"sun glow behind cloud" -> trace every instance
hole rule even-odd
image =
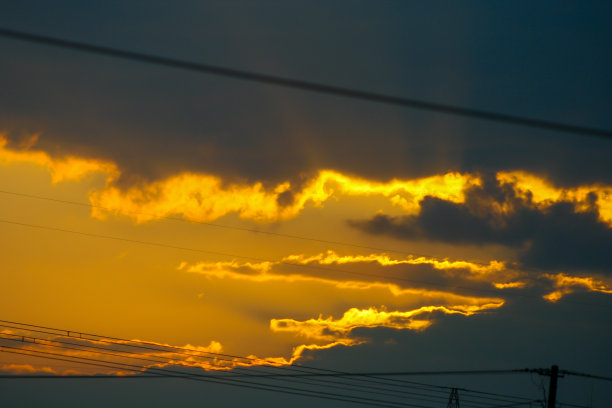
[[[27,284],[38,276],[52,290],[61,290],[68,301],[58,296],[49,297],[56,304],[63,301],[71,308],[76,304],[87,306],[87,299],[71,300],[73,296],[104,286],[105,300],[118,290],[107,283],[109,274],[122,279],[141,274],[121,287],[128,296],[139,290],[152,293],[117,308],[132,307],[145,299],[171,320],[178,315],[186,315],[185,320],[208,319],[206,327],[184,330],[203,331],[201,346],[185,346],[201,352],[224,352],[222,345],[230,344],[238,349],[237,354],[250,356],[250,360],[181,359],[171,353],[137,355],[162,359],[158,367],[177,364],[214,370],[261,364],[284,365],[299,361],[307,351],[329,349],[340,346],[353,347],[369,341],[361,329],[381,328],[421,332],[451,315],[470,316],[495,310],[505,305],[501,290],[521,290],[535,285],[516,263],[498,256],[477,259],[492,259],[485,263],[472,261],[470,256],[393,256],[386,253],[346,253],[321,247],[293,248],[293,242],[275,245],[278,257],[249,262],[210,258],[197,259],[185,257],[183,253],[163,257],[155,251],[142,250],[137,273],[120,262],[137,251],[121,249],[122,256],[106,269],[97,266],[101,259],[87,259],[83,268],[70,279],[66,277],[66,263],[46,260],[16,276]],[[94,218],[63,213],[59,220],[75,220],[78,229],[117,227],[125,231],[148,231],[145,240],[170,242],[176,227],[160,222],[149,222],[165,216],[178,215],[188,220],[209,221],[226,216],[262,223],[276,223],[280,231],[299,235],[301,230],[283,230],[285,223],[302,217],[325,228],[324,222],[312,214],[324,214],[332,204],[363,202],[374,199],[385,202],[403,214],[419,214],[421,200],[430,195],[453,203],[463,203],[465,189],[482,184],[479,174],[450,173],[415,179],[398,179],[384,182],[369,180],[331,170],[322,170],[298,185],[285,182],[270,186],[263,182],[231,184],[216,174],[180,173],[161,180],[129,186],[115,184],[121,173],[114,163],[96,159],[73,157],[55,158],[43,151],[34,150],[34,140],[21,150],[9,149],[6,138],[0,138],[0,164],[6,167],[26,163],[50,175],[51,189],[63,182],[82,186],[83,198],[88,192]],[[602,220],[612,222],[611,188],[607,186],[584,186],[571,189],[556,188],[539,177],[522,172],[500,173],[496,176],[543,208],[561,200],[576,202],[578,211],[596,207]],[[553,302],[580,288],[602,293],[612,293],[610,285],[596,278],[561,274],[545,276],[554,291],[544,297]],[[205,233],[192,223],[180,223],[182,229],[192,231],[190,238],[203,248],[216,243],[219,232]],[[6,372],[46,372],[57,368],[42,364],[32,364],[27,359],[4,365]],[[476,296],[459,289],[459,279],[490,291],[485,296]],[[105,254],[110,244],[96,242],[91,244],[91,253]],[[244,248],[254,247],[251,237],[238,237],[231,242]],[[436,286],[418,285],[417,281],[438,278]],[[49,241],[62,241],[54,236],[35,245],[41,248],[49,247]],[[96,352],[80,350],[74,356],[95,356]],[[84,241],[68,244],[80,248],[90,244]],[[88,176],[94,174],[104,177],[93,183]],[[56,213],[50,212],[43,216],[54,221]],[[185,344],[191,340],[187,337],[172,343]],[[77,290],[64,290],[67,281]],[[315,303],[309,294],[317,292],[319,297]],[[69,259],[80,257],[75,249]],[[179,273],[171,269],[180,262]],[[33,245],[28,235],[26,247]]]
[[[497,172],[497,178],[500,182],[512,184],[519,195],[525,198],[529,197],[532,202],[542,208],[545,208],[559,201],[569,201],[575,203],[578,210],[586,210],[591,209],[594,204],[597,207],[600,219],[612,228],[612,186],[600,185],[588,185],[571,188],[559,188],[554,186],[549,182],[543,178],[521,171],[516,171],[512,172]]]
[[[190,220],[205,221],[212,221],[231,213],[237,213],[242,218],[265,222],[270,222],[294,218],[308,205],[321,206],[332,197],[345,195],[366,197],[381,196],[389,199],[392,204],[409,213],[418,213],[420,200],[427,196],[433,196],[458,203],[464,199],[463,192],[466,187],[478,183],[478,178],[468,175],[453,173],[414,180],[393,180],[387,183],[374,182],[358,178],[350,177],[331,170],[321,170],[317,176],[303,183],[303,189],[293,192],[290,182],[284,182],[267,191],[262,183],[226,185],[221,178],[211,175],[183,173],[164,180],[130,188],[125,191],[112,186],[91,194],[90,199],[94,207],[93,216],[103,218],[108,212],[132,216],[138,222],[148,221],[155,218],[179,214]],[[286,200],[282,199],[283,195],[291,198]]]
[[[542,297],[552,302],[556,302],[566,295],[574,292],[578,289],[586,289],[592,292],[598,292],[608,294],[612,294],[612,285],[610,284],[589,276],[572,276],[562,273],[558,274],[544,274],[543,277],[552,281],[556,290]]]
[[[290,255],[283,259],[283,261],[303,264],[318,263],[323,265],[340,264],[363,263],[374,262],[382,266],[390,266],[407,264],[410,265],[430,265],[436,269],[443,270],[448,270],[457,269],[468,270],[472,273],[477,274],[487,274],[501,271],[505,269],[505,262],[493,260],[488,264],[477,263],[459,260],[455,261],[451,261],[447,259],[442,260],[420,256],[416,257],[410,256],[405,259],[392,259],[389,255],[385,254],[351,255],[341,256],[329,249],[327,252],[311,256],[299,255]]]
[[[371,328],[382,327],[400,330],[407,330],[419,331],[424,330],[434,324],[430,314],[437,312],[448,314],[459,314],[467,316],[490,309],[500,308],[504,301],[497,303],[490,303],[479,306],[456,305],[451,307],[439,306],[424,306],[414,310],[406,311],[387,311],[374,308],[362,309],[352,308],[345,312],[341,318],[336,320],[331,316],[326,318],[322,316],[304,321],[300,321],[293,319],[272,319],[270,326],[274,332],[292,332],[309,339],[328,342],[341,340],[347,345],[362,343],[362,339],[349,337],[353,330],[359,328]]]
[[[58,159],[52,157],[44,151],[28,150],[15,150],[7,148],[8,141],[6,137],[0,133],[0,164],[5,165],[9,165],[15,163],[28,163],[37,165],[45,169],[50,173],[52,183],[58,183],[64,181],[79,181],[88,174],[99,173],[103,174],[107,177],[107,181],[111,182],[118,177],[119,171],[114,163],[96,159],[88,159],[71,156]]]
[[[364,343],[360,339],[347,337],[354,328],[366,328],[383,327],[399,329],[422,330],[428,327],[432,323],[429,321],[412,319],[414,312],[380,312],[374,308],[365,310],[353,309],[347,311],[340,319],[336,320],[331,317],[325,318],[321,316],[315,319],[309,319],[305,321],[298,321],[294,319],[272,319],[270,326],[273,332],[288,332],[297,334],[311,341],[331,342],[349,346]]]
[[[287,260],[293,260],[299,256],[291,255],[281,261],[256,263],[247,262],[241,263],[236,261],[222,262],[199,262],[193,265],[182,262],[178,269],[193,273],[201,274],[210,279],[226,279],[239,280],[257,283],[276,282],[289,283],[312,282],[331,286],[343,290],[357,291],[384,290],[394,297],[408,296],[426,299],[437,298],[449,303],[461,303],[475,305],[494,302],[502,302],[499,298],[486,298],[458,294],[442,289],[427,289],[406,286],[402,287],[396,283],[386,282],[384,276],[373,275],[369,281],[363,280],[346,280],[346,274],[339,273],[342,277],[333,278],[316,276],[304,273],[272,273],[273,266],[283,265]],[[334,273],[338,271],[331,270],[326,273]],[[372,262],[368,261],[354,261],[356,262]]]
[[[116,164],[104,160],[71,156],[54,158],[44,151],[32,149],[36,142],[36,137],[22,149],[8,148],[8,138],[0,132],[0,164],[29,163],[37,165],[49,171],[53,184],[69,180],[78,181],[89,174],[103,174],[106,179],[105,186],[92,191],[89,198],[93,206],[92,215],[103,220],[109,213],[133,217],[138,223],[173,215],[181,215],[187,219],[199,221],[211,221],[232,213],[238,214],[241,218],[264,222],[282,221],[297,217],[307,205],[321,206],[332,197],[350,196],[367,198],[377,196],[386,198],[392,204],[408,215],[418,214],[421,200],[428,196],[455,203],[464,203],[466,189],[483,184],[478,174],[463,174],[454,172],[411,180],[394,179],[387,182],[380,182],[347,175],[333,170],[320,170],[313,178],[303,181],[297,189],[287,181],[267,189],[262,182],[238,184],[229,184],[220,177],[212,174],[182,173],[163,179],[122,189],[112,183],[122,175]],[[578,210],[586,210],[596,205],[602,221],[612,225],[612,186],[596,185],[567,188],[557,188],[543,178],[522,171],[506,172],[502,171],[497,173],[498,182],[512,184],[521,197],[529,197],[534,204],[545,207],[562,200],[576,203]]]

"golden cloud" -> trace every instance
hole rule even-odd
[[[8,165],[16,163],[28,163],[37,165],[43,167],[50,173],[52,183],[58,183],[64,181],[79,181],[88,174],[97,173],[105,175],[108,183],[117,178],[119,174],[119,172],[115,164],[110,162],[94,159],[87,159],[70,156],[61,159],[53,158],[45,152],[41,151],[27,150],[12,150],[7,148],[8,141],[6,137],[0,134],[0,164],[4,165]]]
[[[143,222],[173,214],[179,214],[190,220],[212,221],[230,213],[236,213],[242,218],[265,222],[290,219],[298,215],[309,203],[315,206],[320,206],[332,196],[380,196],[388,198],[391,203],[410,213],[418,212],[420,200],[429,195],[455,202],[463,202],[464,198],[463,192],[466,187],[481,182],[476,177],[454,173],[413,180],[393,180],[387,183],[379,183],[347,176],[331,170],[321,170],[317,176],[305,183],[302,190],[293,194],[293,201],[286,205],[281,204],[280,195],[291,191],[291,184],[287,182],[281,183],[270,189],[265,189],[262,183],[226,185],[221,178],[215,176],[189,173],[180,174],[164,180],[130,188],[125,191],[113,186],[109,186],[90,195],[90,200],[94,207],[93,216],[103,218],[108,212],[131,216],[138,222]]]
[[[284,262],[303,264],[316,263],[324,265],[336,264],[365,263],[373,262],[383,266],[391,266],[405,264],[415,265],[426,264],[440,270],[447,270],[458,269],[467,270],[475,274],[487,274],[501,271],[505,269],[505,262],[493,260],[488,264],[483,264],[464,261],[450,261],[446,259],[441,260],[433,258],[429,258],[421,256],[417,257],[410,256],[405,259],[391,259],[388,255],[384,254],[354,255],[341,256],[329,249],[327,252],[308,257],[301,255],[291,255],[283,259]]]
[[[395,260],[384,254],[341,256],[332,251],[327,252],[308,257],[303,255],[290,255],[274,262],[268,261],[258,263],[250,262],[226,261],[214,262],[200,262],[192,265],[182,262],[177,269],[204,275],[208,278],[241,280],[258,283],[273,282],[284,282],[288,283],[305,282],[313,282],[332,286],[344,290],[386,290],[395,297],[411,295],[427,298],[445,299],[450,303],[467,303],[477,305],[484,303],[499,302],[501,299],[475,297],[455,294],[447,291],[416,288],[401,287],[397,284],[380,281],[385,278],[381,276],[374,281],[352,280],[327,278],[295,273],[290,274],[272,273],[274,267],[283,264],[293,264],[304,265],[312,263],[316,263],[321,265],[355,263],[370,263],[375,262],[382,266],[389,266],[405,264],[417,265],[422,264],[428,264],[437,269],[446,270],[457,268],[472,270],[479,274],[503,271],[504,262],[493,261],[488,265],[475,264],[465,261],[453,261],[422,257],[414,258],[410,257],[404,260]]]
[[[0,350],[8,351],[12,357],[17,351],[18,357],[47,356],[67,362],[72,362],[78,369],[61,366],[51,367],[19,362],[0,365],[0,372],[15,374],[85,375],[106,374],[121,376],[142,373],[166,368],[174,371],[178,368],[198,368],[208,371],[228,371],[238,367],[273,366],[279,367],[292,364],[302,357],[302,353],[307,350],[320,350],[327,349],[340,345],[356,345],[356,341],[337,341],[322,345],[309,344],[294,347],[290,358],[280,357],[259,358],[254,355],[244,357],[221,354],[221,344],[213,341],[207,347],[187,345],[182,347],[156,342],[135,340],[129,341],[84,339],[70,335],[49,338],[31,337],[27,335],[5,335],[0,337],[3,343],[11,343],[10,347],[0,345]],[[135,352],[133,347],[121,347],[140,343],[148,348]],[[66,339],[72,340],[66,347]],[[150,350],[155,348],[160,348],[159,352]]]
[[[351,332],[357,328],[369,328],[382,327],[400,330],[409,330],[420,331],[429,327],[433,322],[431,315],[434,311],[446,314],[458,314],[469,316],[482,311],[501,307],[504,301],[496,303],[489,303],[478,306],[474,305],[457,305],[449,307],[443,306],[424,306],[414,310],[406,311],[387,311],[374,308],[362,309],[352,308],[345,312],[340,319],[334,320],[331,316],[326,318],[322,316],[304,321],[300,321],[293,319],[272,319],[270,323],[271,329],[276,332],[291,332],[316,341],[332,342],[341,340],[348,345],[364,340],[350,338]]]
[[[27,374],[60,374],[55,370],[49,366],[36,367],[30,364],[4,364],[0,366],[0,372],[18,375]]]
[[[81,338],[70,334],[45,338],[28,333],[22,334],[3,332],[0,336],[0,351],[24,353],[30,356],[45,356],[58,357],[81,367],[78,371],[72,368],[67,369],[58,366],[52,369],[47,367],[36,367],[30,364],[13,363],[5,365],[1,370],[17,374],[34,373],[47,373],[59,375],[105,373],[120,375],[143,372],[148,368],[176,365],[187,367],[197,367],[207,370],[228,370],[244,363],[241,359],[228,357],[221,354],[222,346],[218,341],[211,341],[208,346],[194,346],[189,344],[179,347],[168,344],[137,340],[130,341]],[[266,362],[254,360],[247,363],[254,365],[262,365]],[[134,349],[133,344],[145,345],[142,350]]]
[[[320,206],[333,197],[349,196],[370,197],[376,196],[383,197],[408,214],[417,214],[420,210],[420,201],[428,195],[455,203],[463,203],[465,199],[464,191],[469,187],[481,185],[482,181],[479,176],[454,172],[416,179],[403,180],[395,179],[383,183],[347,175],[331,170],[321,170],[312,178],[303,182],[300,190],[296,192],[288,180],[266,189],[261,181],[250,184],[229,184],[221,178],[210,174],[182,173],[164,179],[132,187],[124,190],[112,184],[119,178],[120,172],[115,163],[98,159],[69,156],[62,158],[54,158],[44,151],[32,149],[38,137],[33,137],[21,146],[21,150],[9,149],[7,136],[0,133],[0,164],[27,163],[38,165],[49,172],[53,183],[70,180],[78,181],[89,174],[103,174],[106,178],[106,186],[91,193],[89,199],[93,206],[92,213],[94,217],[103,219],[110,213],[132,217],[137,222],[144,222],[157,218],[173,215],[180,215],[190,220],[211,221],[231,213],[236,213],[242,218],[265,222],[285,220],[295,217],[308,205]],[[561,200],[574,202],[579,210],[591,209],[591,202],[594,192],[601,220],[612,226],[612,186],[593,185],[570,188],[557,188],[543,178],[521,171],[496,173],[499,182],[513,184],[518,195],[529,198],[538,206],[545,207]],[[287,205],[281,197],[287,194],[293,197]],[[497,211],[510,211],[499,207]]]
[[[497,173],[497,180],[502,183],[506,183],[513,184],[516,192],[519,196],[530,200],[536,205],[542,209],[560,201],[566,201],[573,202],[576,206],[577,210],[582,211],[589,210],[592,206],[592,197],[596,196],[596,204],[599,214],[600,220],[612,227],[612,187],[598,184],[568,188],[558,188],[554,186],[546,180],[535,175],[520,171],[502,172]]]
[[[493,283],[493,286],[498,289],[519,288],[523,288],[527,286],[527,283],[522,281],[515,281],[515,282],[495,283]]]
[[[566,295],[574,292],[577,287],[586,288],[588,291],[612,294],[612,286],[602,281],[597,280],[593,277],[584,277],[572,276],[562,273],[558,274],[545,274],[542,276],[553,281],[556,290],[542,297],[552,302],[556,302]]]

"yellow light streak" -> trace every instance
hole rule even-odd
[[[366,309],[352,308],[345,312],[340,319],[334,320],[331,316],[326,318],[322,316],[304,321],[300,321],[293,319],[272,319],[270,325],[271,329],[276,332],[292,332],[313,340],[329,342],[341,339],[349,344],[356,340],[348,337],[355,328],[368,328],[383,327],[404,330],[423,331],[434,323],[429,315],[434,312],[440,312],[446,314],[458,314],[469,316],[482,311],[501,307],[504,301],[496,303],[489,303],[478,306],[474,305],[434,306],[424,306],[414,310],[406,311],[391,311],[379,310],[373,307]]]
[[[550,279],[554,284],[556,290],[548,294],[543,296],[543,298],[552,302],[556,302],[566,295],[574,292],[576,287],[582,287],[588,289],[588,291],[612,294],[612,286],[602,281],[597,280],[593,277],[584,277],[572,276],[561,273],[559,274],[544,274],[543,277]]]
[[[286,262],[305,264],[315,262],[321,264],[328,264],[339,261],[339,263],[376,262],[383,266],[389,266],[401,264],[430,264],[439,269],[454,268],[465,268],[466,261],[445,261],[439,262],[434,259],[418,258],[413,263],[411,258],[405,261],[391,259],[386,255],[349,256],[339,257],[333,250],[310,257],[302,255],[290,255],[277,262],[264,262],[258,263],[231,261],[209,262],[199,262],[192,265],[182,262],[177,269],[204,275],[208,278],[241,280],[259,283],[272,282],[284,282],[288,283],[307,282],[314,282],[333,286],[339,289],[364,291],[379,289],[388,290],[394,297],[417,295],[426,298],[443,298],[450,302],[468,303],[473,305],[500,301],[500,299],[475,297],[455,294],[449,291],[404,287],[392,283],[384,282],[385,276],[377,277],[375,281],[367,281],[325,278],[295,273],[290,274],[272,273],[273,268]],[[496,261],[491,261],[492,271],[501,271],[500,267],[503,263]],[[478,271],[486,266],[472,264]]]

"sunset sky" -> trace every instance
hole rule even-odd
[[[80,338],[77,351],[53,347],[70,335],[41,333],[6,323],[17,322],[248,358],[223,360],[195,357],[183,362],[178,354],[132,351],[134,356],[165,360],[155,367],[185,367],[205,373],[228,372],[244,367],[302,365],[340,371],[367,372],[546,368],[556,363],[563,369],[612,377],[612,140],[435,113],[209,75],[46,46],[0,37],[0,351],[26,350],[113,361],[87,346],[117,349],[109,343]],[[167,57],[384,94],[601,129],[612,129],[612,25],[612,5],[606,2],[428,2],[386,1],[284,2],[280,1],[134,2],[21,1],[0,3],[0,27]],[[185,384],[179,380],[83,380],[0,379],[0,405],[25,406],[51,401],[53,406],[202,406],[337,406],[338,402],[209,384]],[[131,374],[130,370],[0,352],[1,374]],[[420,382],[541,398],[540,382],[549,378],[526,374],[508,377],[417,377]],[[560,380],[560,401],[605,407],[609,384],[567,376]],[[15,342],[19,337],[46,339],[39,343]]]

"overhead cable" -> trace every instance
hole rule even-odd
[[[131,340],[75,331],[4,320],[0,320],[0,326],[19,330],[42,333],[79,340],[95,341],[146,350],[148,352],[153,351],[185,355],[190,356],[205,354],[222,360],[226,357],[263,363],[264,359],[201,351],[183,347],[166,345],[139,340]],[[375,375],[383,373],[346,373],[338,371],[292,364],[287,366],[268,368],[277,368],[279,373],[283,371],[294,371],[309,372],[313,375],[307,377],[317,377],[316,372],[324,374],[325,381],[331,381],[325,374],[344,374],[337,376],[349,380],[405,388],[447,393],[450,388],[448,387],[419,383],[393,378],[401,376],[402,374],[417,375],[423,372],[395,373],[384,373],[388,378],[389,382],[375,381],[383,378]],[[511,399],[528,400],[529,398],[473,390],[461,388],[460,391],[476,394],[472,397],[500,401]],[[526,372],[527,369],[514,369],[512,370],[470,370],[461,372],[473,374],[508,373],[513,372],[517,373]],[[273,379],[281,377],[291,378],[296,376],[286,373],[272,376],[268,373],[256,374],[249,372],[248,376],[266,379]],[[450,371],[454,374],[460,373],[457,371]],[[402,392],[406,394],[415,394],[410,392]],[[377,389],[384,390],[388,389],[378,387]],[[393,392],[400,392],[394,388]],[[431,370],[426,373],[435,373]],[[444,375],[450,372],[445,370]],[[370,389],[363,384],[359,385]],[[98,348],[93,346],[87,347]]]
[[[320,93],[374,102],[451,115],[553,131],[576,134],[608,139],[612,139],[612,130],[582,126],[488,111],[395,96],[288,78],[279,76],[229,68],[126,50],[53,37],[0,28],[0,36],[7,38],[101,55],[192,71],[260,83]]]
[[[290,262],[285,260],[277,261],[258,257],[234,254],[197,248],[192,248],[157,242],[134,239],[101,234],[85,232],[61,228],[21,222],[3,219],[0,219],[0,223],[51,231],[60,232],[96,238],[126,242],[192,252],[202,253],[226,257],[254,260],[260,262],[278,263],[306,269],[378,278],[382,275],[337,268],[333,268],[315,265]],[[430,281],[424,281],[398,277],[392,277],[388,279],[420,285],[429,286],[448,287],[441,283]],[[486,293],[497,296],[501,296],[500,292],[494,289],[478,288],[465,286],[453,285],[452,289],[459,289],[474,292]],[[605,308],[609,308],[612,306],[587,302],[562,300],[564,303]],[[505,292],[506,295],[536,299],[540,299],[539,295],[533,295],[516,292]]]

